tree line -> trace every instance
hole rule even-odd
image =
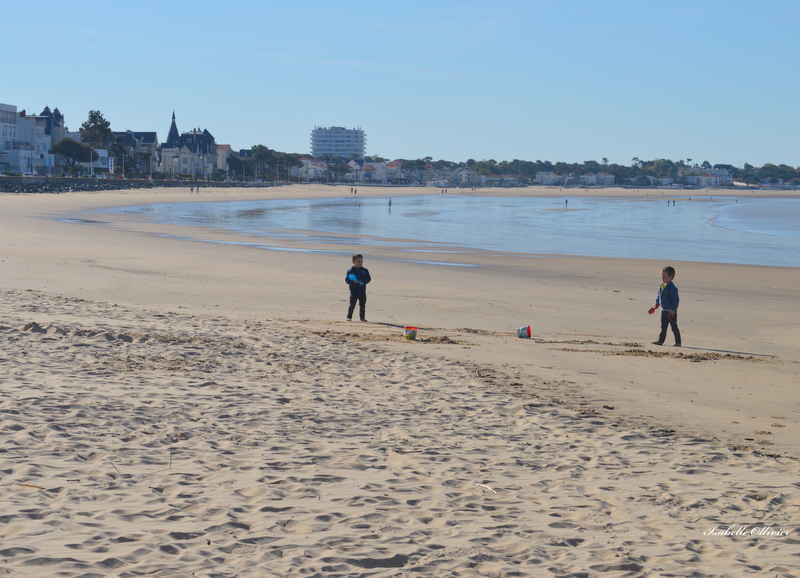
[[[747,163],[741,168],[729,164],[693,163],[691,158],[677,161],[666,159],[642,160],[634,157],[629,165],[610,163],[604,157],[601,162],[591,160],[578,163],[515,160],[498,162],[493,159],[477,161],[473,159],[458,163],[444,160],[432,161],[430,156],[422,159],[410,160],[399,159],[403,166],[409,168],[424,168],[427,164],[439,169],[452,170],[465,168],[474,171],[479,175],[514,175],[530,182],[535,180],[537,173],[548,173],[577,176],[587,174],[604,173],[614,175],[616,184],[630,183],[636,186],[649,186],[651,182],[649,178],[671,178],[675,182],[679,182],[687,176],[700,175],[711,169],[727,170],[735,181],[756,185],[766,181],[773,184],[782,183],[793,185],[800,185],[800,167],[795,168],[784,164],[777,165],[768,163],[759,168]],[[375,161],[384,160],[379,157],[371,157]]]

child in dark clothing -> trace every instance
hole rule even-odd
[[[656,301],[654,305],[649,311],[651,315],[660,306],[662,310],[661,317],[661,331],[658,340],[651,343],[662,346],[666,338],[667,328],[671,327],[675,340],[675,347],[681,347],[681,336],[677,324],[677,310],[679,303],[679,295],[677,287],[672,283],[675,275],[675,271],[673,267],[668,266],[663,268],[661,274],[662,284],[660,285]]]
[[[370,282],[371,278],[368,270],[363,267],[363,256],[355,253],[352,257],[353,266],[346,272],[345,282],[349,285],[350,295],[349,306],[347,316],[347,320],[352,320],[352,316],[357,302],[359,305],[360,318],[362,322],[366,321],[365,314],[366,296],[366,284]]]

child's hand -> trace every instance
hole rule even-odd
[[[656,310],[658,307],[658,305],[655,305],[649,309],[648,312],[649,314],[653,314]]]

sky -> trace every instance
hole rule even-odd
[[[70,130],[78,130],[91,110],[99,110],[115,130],[154,131],[165,141],[174,111],[179,132],[206,128],[218,142],[240,149],[260,144],[282,152],[310,154],[310,133],[314,127],[340,126],[365,130],[368,154],[392,159],[565,161],[631,164],[633,158],[760,166],[766,163],[800,165],[800,76],[799,0],[555,0],[302,1],[242,0],[229,4],[202,0],[141,0],[129,2],[41,0],[31,6],[23,2],[4,3],[0,53],[4,55],[0,102],[38,114],[46,106],[60,109]]]

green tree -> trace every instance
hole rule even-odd
[[[583,173],[597,173],[601,172],[601,168],[600,164],[593,160],[589,161],[585,161],[582,170]]]
[[[137,152],[135,153],[129,153],[125,158],[125,174],[135,178],[142,178],[149,174],[150,166],[152,159],[150,154],[145,152]]]
[[[275,164],[275,156],[276,152],[263,145],[259,144],[252,147],[252,155],[254,163],[254,169],[255,173],[259,178],[266,177],[274,166]]]
[[[115,135],[110,126],[110,122],[105,119],[100,111],[96,110],[90,110],[87,121],[82,124],[80,130],[81,138],[82,142],[90,143],[100,148],[106,148],[115,141]]]
[[[307,156],[294,153],[288,153],[275,151],[274,167],[275,171],[276,179],[280,180],[285,177],[288,182],[290,179],[290,172],[291,168],[302,166],[302,163],[299,159]]]
[[[476,162],[475,167],[475,171],[477,175],[497,175],[501,174],[500,168],[498,167],[497,163],[493,158],[488,160],[483,160]]]
[[[775,165],[771,163],[765,163],[758,171],[758,175],[759,179],[766,180],[773,184],[777,184],[781,182],[787,183],[797,178],[797,173],[795,169],[790,166],[783,164],[779,165]]]
[[[408,171],[423,171],[425,168],[425,166],[429,161],[425,159],[415,159],[409,160],[403,159],[399,159],[404,169]],[[430,159],[430,156],[425,158]]]
[[[75,176],[78,165],[83,162],[93,162],[99,159],[98,154],[89,146],[69,138],[64,138],[53,146],[53,152],[59,155],[63,161],[66,168],[72,176]]]
[[[227,159],[227,164],[229,169],[233,174],[234,180],[250,178],[252,179],[254,175],[253,163],[253,159],[248,158],[244,159],[235,154],[230,154]]]
[[[571,173],[571,166],[570,164],[560,161],[555,163],[553,169],[555,173],[562,176],[567,175]]]
[[[350,167],[340,158],[335,158],[328,161],[325,161],[327,170],[330,177],[333,182],[341,182],[344,176],[350,172]]]
[[[666,177],[676,177],[678,170],[677,166],[673,161],[666,159],[657,159],[647,166],[648,172],[651,176]]]
[[[752,185],[758,184],[759,180],[757,173],[757,169],[752,165],[745,163],[743,169],[737,172],[737,179],[746,183]]]

